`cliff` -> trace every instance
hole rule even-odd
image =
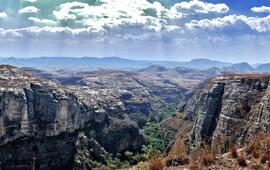
[[[239,145],[243,144],[257,133],[262,132],[270,132],[270,102],[269,104],[270,96],[270,83],[269,85],[270,75],[246,74],[232,74],[230,75],[220,76],[211,80],[188,104],[185,110],[188,115],[189,119],[193,119],[194,123],[191,138],[191,143],[196,146],[205,143],[209,143],[212,147],[217,149],[222,152],[226,151],[234,145],[239,144]]]
[[[125,115],[116,117],[109,114],[104,106],[95,96],[88,93],[83,93],[81,88],[69,88],[50,81],[38,79],[26,73],[15,67],[3,65],[0,68],[0,160],[2,169],[31,169],[34,167],[38,169],[72,169],[76,152],[76,143],[79,131],[84,131],[91,140],[88,149],[94,151],[90,154],[96,160],[101,162],[105,160],[108,152],[113,153],[121,153],[127,151],[135,151],[139,150],[144,142],[142,135],[140,135],[137,124]]]

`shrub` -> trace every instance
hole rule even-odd
[[[164,164],[163,166],[162,159],[160,157],[156,157],[152,159],[149,161],[149,170],[163,170],[164,168]]]
[[[166,165],[167,167],[176,166],[185,165],[189,164],[189,157],[187,155],[183,154],[176,156],[167,158],[166,161]]]
[[[121,161],[119,158],[115,157],[111,154],[110,154],[106,161],[107,166],[112,169],[120,169],[124,167],[129,165],[129,163],[127,162]]]
[[[256,150],[254,150],[253,152],[253,156],[256,160],[257,159],[260,157],[260,151]]]
[[[238,156],[237,161],[239,166],[246,167],[247,165],[247,164],[246,160],[244,156]]]
[[[208,166],[214,163],[216,158],[216,154],[207,147],[204,148],[202,154],[203,152],[202,158],[203,156],[203,164],[206,166]]]
[[[147,168],[147,167],[146,163],[142,162],[139,162],[137,166],[136,165],[136,170],[146,170]]]
[[[253,159],[250,161],[250,165],[249,168],[253,170],[261,170],[262,168],[261,164],[259,164],[261,163],[257,161],[259,160]]]
[[[270,155],[267,153],[263,154],[263,156],[261,158],[261,163],[264,164],[268,161],[270,161]]]
[[[191,170],[199,170],[203,169],[202,166],[199,161],[194,161],[196,162],[191,162],[188,169]]]
[[[238,157],[238,153],[236,145],[235,147],[234,145],[231,149],[231,155],[233,158],[237,158]]]

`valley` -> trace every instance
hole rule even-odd
[[[269,116],[268,105],[270,76],[266,74],[251,73],[247,74],[222,73],[217,69],[197,70],[181,67],[169,68],[155,65],[134,71],[112,70],[83,71],[79,72],[69,71],[49,71],[26,67],[20,68],[7,65],[1,65],[0,73],[1,91],[1,117],[1,134],[0,161],[3,169],[128,169],[151,169],[151,163],[156,160],[155,164],[161,163],[163,169],[177,169],[195,167],[199,168],[213,166],[211,169],[239,167],[238,163],[227,156],[226,159],[221,157],[235,147],[241,149],[251,141],[258,134],[269,134]],[[207,155],[210,163],[204,163],[203,158],[198,158],[194,161],[197,151]],[[261,151],[260,156],[268,154],[268,152]],[[268,137],[265,137],[266,145],[268,145]],[[223,167],[215,165],[221,162]]]

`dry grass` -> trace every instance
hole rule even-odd
[[[152,170],[163,170],[164,168],[163,162],[161,157],[156,156],[152,158],[149,162],[149,168],[147,169]]]
[[[245,146],[238,147],[234,146],[229,149],[229,152],[221,155],[217,154],[215,147],[211,148],[209,146],[205,145],[199,148],[192,150],[190,154],[187,154],[186,142],[182,140],[178,140],[174,146],[173,150],[171,151],[166,159],[166,166],[170,167],[171,166],[176,166],[184,167],[190,170],[197,170],[206,169],[212,165],[219,168],[231,168],[237,164],[236,168],[245,168],[255,170],[270,170],[270,133],[260,133],[256,135],[255,134],[253,138],[247,142]]]
[[[204,148],[202,152],[202,155],[203,163],[205,166],[209,166],[213,164],[215,161],[216,157],[216,153],[214,152],[208,147],[208,146]]]
[[[255,159],[257,159],[261,157],[261,159],[269,160],[270,158],[270,149],[269,151],[270,145],[270,134],[268,133],[260,133],[252,138],[248,144],[247,150],[247,154],[252,154]]]
[[[197,149],[193,151],[190,157],[191,161],[190,162],[189,169],[196,169],[196,170],[200,169],[204,169],[204,167],[208,167],[213,164],[215,163],[216,159],[216,154],[215,152],[211,150],[209,146],[205,145],[203,148]]]
[[[174,145],[169,153],[168,157],[172,156],[173,157],[177,155],[187,154],[186,153],[187,149],[185,141],[182,139],[177,139],[174,144]]]
[[[189,164],[189,156],[187,154],[187,150],[185,141],[182,139],[177,139],[173,147],[168,155],[166,159],[166,165],[167,167],[174,166],[185,165]]]

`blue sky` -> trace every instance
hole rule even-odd
[[[246,61],[252,63],[270,62],[269,48],[270,44],[270,0],[248,0],[242,1],[230,0],[118,0],[5,0],[0,0],[0,56],[7,57],[66,56],[93,56],[97,57],[116,56],[135,59],[160,60],[188,60],[196,58],[207,58],[232,62],[239,62]]]

